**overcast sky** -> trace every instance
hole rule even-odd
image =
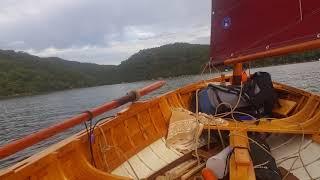
[[[183,42],[209,44],[210,20],[210,6],[211,0],[1,0],[0,11],[0,49],[6,49],[21,50],[39,56],[57,56],[65,59],[86,62],[90,62],[100,64],[117,64],[126,59],[131,55],[141,49],[149,48],[175,42]]]

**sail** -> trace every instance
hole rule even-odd
[[[232,60],[257,53],[272,51],[272,52],[282,47],[287,47],[291,45],[296,45],[301,43],[320,40],[320,0],[212,0],[211,39],[211,63],[216,64],[226,64],[227,60],[231,64]],[[309,49],[316,48],[320,46],[309,46]],[[265,53],[264,56],[257,57],[268,57]],[[279,52],[274,54],[279,56]],[[296,50],[300,48],[296,47]],[[248,58],[246,60],[252,60]]]

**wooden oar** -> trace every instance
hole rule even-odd
[[[93,118],[106,112],[116,108],[129,102],[135,101],[136,99],[149,93],[161,87],[165,84],[165,81],[158,81],[139,90],[133,91],[122,97],[109,102],[102,105],[80,114],[71,118],[65,120],[50,127],[41,130],[35,133],[28,135],[24,138],[13,141],[1,147],[0,148],[0,159],[2,159],[24,149],[33,145],[52,136],[64,131],[68,129]]]

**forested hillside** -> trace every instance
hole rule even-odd
[[[201,66],[206,63],[209,59],[209,45],[199,45],[183,43],[176,43],[162,46],[157,48],[153,48],[140,51],[121,63],[117,68],[117,74],[121,80],[126,82],[157,78],[162,77],[170,77],[189,74],[198,74],[201,70]]]
[[[116,66],[110,66],[76,62],[72,61],[68,61],[58,58],[41,58],[21,52],[8,51],[0,50],[0,97],[19,95],[24,94],[33,94],[58,90],[82,87],[86,87],[100,85],[110,83],[114,83],[107,77],[112,77],[110,74],[112,69]]]
[[[100,65],[89,63],[83,63],[72,61],[67,61],[56,57],[42,58],[22,52],[17,52],[9,50],[0,50],[0,98],[19,95],[34,94],[59,90],[83,87],[87,87],[125,82],[130,82],[151,79],[170,77],[191,74],[197,74],[201,72],[201,67],[209,60],[209,46],[183,43],[174,43],[155,48],[142,50],[132,56],[117,66],[111,65]],[[267,66],[281,64],[318,60],[320,57],[320,51],[312,51],[275,58],[269,58],[262,61],[257,61],[252,63],[253,66]]]

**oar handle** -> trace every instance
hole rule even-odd
[[[23,138],[13,141],[1,147],[0,148],[0,159],[2,159],[24,149],[33,145],[52,136],[64,131],[88,120],[91,118],[95,117],[129,102],[136,100],[138,93],[141,97],[161,87],[165,84],[165,81],[158,81],[141,89],[136,91],[137,94],[132,93],[128,93],[128,94],[120,98],[104,104],[88,111],[91,113],[85,112],[56,124],[32,134],[28,135]]]

